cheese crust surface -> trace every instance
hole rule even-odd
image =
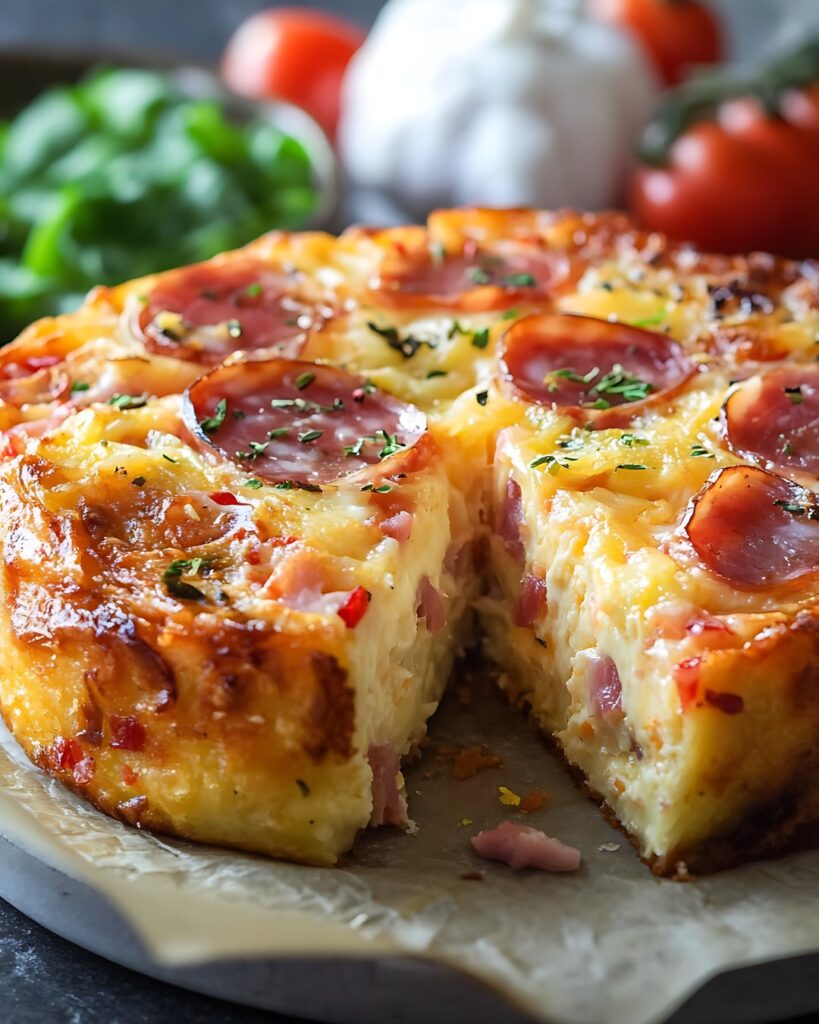
[[[78,312],[36,323],[0,353],[0,544],[2,548],[0,711],[34,762],[110,814],[141,827],[314,864],[333,864],[369,823],[410,826],[400,765],[418,749],[454,665],[466,648],[480,643],[511,698],[522,701],[659,873],[706,871],[781,849],[819,818],[819,701],[819,362],[819,267],[760,255],[710,256],[638,230],[622,215],[459,210],[435,213],[425,227],[270,236],[202,265],[93,292]]]

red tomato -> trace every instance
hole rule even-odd
[[[636,173],[631,186],[631,206],[644,226],[714,251],[740,252],[758,249],[798,258],[819,253],[819,219],[811,184],[819,173],[819,132],[783,119],[768,116],[756,100],[741,97],[721,105],[714,120],[697,122],[674,141],[664,168],[641,167]]]
[[[686,71],[691,65],[717,63],[722,57],[722,36],[719,23],[705,6],[695,0],[589,0],[589,11],[598,19],[624,28],[633,34],[646,49],[664,85],[675,85],[684,79]]]
[[[230,39],[222,60],[222,74],[227,85],[237,93],[255,99],[280,98],[301,107],[318,122],[330,138],[334,138],[340,109],[340,86],[348,63],[365,38],[365,33],[358,26],[322,12],[305,8],[278,8],[259,12],[242,23]]]

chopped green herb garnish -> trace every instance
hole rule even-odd
[[[484,349],[488,346],[490,338],[490,333],[488,328],[482,328],[475,331],[472,336],[471,345],[479,349]]]
[[[120,410],[127,410],[140,408],[146,405],[149,397],[147,393],[139,395],[134,395],[116,394],[110,397],[107,401],[108,404]]]
[[[202,601],[207,600],[206,595],[198,588],[189,583],[185,582],[180,578],[184,575],[201,575],[203,570],[209,569],[209,563],[200,557],[192,559],[176,559],[169,564],[162,574],[162,581],[168,593],[173,596],[187,600]]]
[[[225,398],[221,398],[217,401],[213,415],[200,421],[199,425],[203,432],[207,434],[213,434],[221,427],[225,419],[227,408],[227,402]]]
[[[73,381],[71,385],[70,392],[72,395],[76,393],[88,391],[90,388],[90,383],[83,381]]]
[[[649,468],[647,466],[640,464],[620,464],[616,466],[616,470],[632,470],[637,471],[642,470],[646,470]]]
[[[173,464],[178,464],[178,460],[175,459],[164,453],[163,452],[162,457],[162,458],[169,462]]]
[[[319,439],[323,434],[323,430],[312,429],[304,432],[300,432],[297,436],[299,442],[304,443],[311,443]]]
[[[578,461],[577,457],[566,456],[561,459],[551,454],[547,454],[533,459],[529,464],[530,468],[536,469],[547,465],[550,475],[555,475],[561,468],[566,469],[570,468],[570,463]]]
[[[281,427],[279,428],[275,428],[269,431],[268,436],[269,440],[275,440],[280,438],[289,434],[289,428],[285,427]]]
[[[452,324],[447,334],[447,338],[451,340],[457,335],[466,335],[468,332],[457,319],[452,321]]]
[[[439,370],[431,370],[426,374],[426,379],[431,379],[439,377],[443,377],[448,376],[447,371]]]
[[[478,267],[476,266],[469,269],[467,273],[469,278],[472,283],[479,286],[488,285],[491,281],[491,276],[487,270],[482,267]]]
[[[261,284],[257,283],[249,284],[245,290],[246,295],[252,298],[259,297],[262,293],[263,289]]]
[[[643,446],[647,446],[651,443],[648,439],[642,438],[632,433],[623,433],[619,439],[619,443],[627,447],[632,447],[636,445]]]
[[[315,373],[309,371],[305,371],[297,376],[294,381],[294,385],[297,390],[301,391],[307,388],[315,379]]]
[[[691,457],[715,458],[715,454],[713,453],[707,448],[701,444],[697,443],[691,445],[690,453]]]
[[[506,310],[500,317],[501,321],[511,320],[515,318],[519,315],[519,311],[513,307],[512,309]]]
[[[392,349],[400,353],[406,359],[412,358],[422,346],[434,347],[429,341],[417,339],[411,336],[402,338],[396,328],[390,326],[382,327],[368,320],[367,325],[369,329],[383,338]]]
[[[537,284],[533,275],[529,273],[514,273],[504,278],[504,284],[510,287],[533,287]]]
[[[321,493],[321,487],[317,485],[306,482],[293,480],[285,480],[274,484],[275,489],[286,490],[303,490],[312,493]]]
[[[244,482],[243,486],[253,489],[259,489],[263,487],[263,483],[260,479],[252,478],[245,481]]]
[[[250,441],[248,447],[248,451],[237,451],[234,456],[240,460],[247,460],[252,461],[258,458],[265,454],[270,442],[262,442]]]
[[[385,443],[383,448],[379,453],[379,458],[384,459],[404,449],[406,446],[398,439],[397,434],[390,434],[386,431],[382,429],[380,433]]]
[[[654,326],[658,325],[663,322],[667,314],[667,310],[664,306],[661,310],[651,316],[631,321],[632,326],[640,328]]]
[[[358,456],[362,453],[363,446],[367,440],[372,440],[372,438],[360,437],[351,445],[345,446],[343,450],[345,455],[350,456]]]
[[[804,399],[801,388],[801,385],[793,387],[785,387],[784,390],[790,401],[793,405],[798,405],[803,403]]]
[[[385,483],[376,487],[371,482],[361,487],[361,491],[367,492],[372,491],[376,493],[389,493],[393,489],[392,485]]]

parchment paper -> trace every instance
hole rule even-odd
[[[416,835],[385,828],[364,836],[341,868],[306,868],[227,851],[151,837],[106,818],[33,768],[7,733],[0,734],[0,832],[47,863],[93,885],[115,903],[159,961],[177,964],[245,954],[386,954],[401,951],[456,966],[494,986],[539,1019],[577,1024],[645,1024],[665,1018],[692,989],[725,968],[819,948],[819,920],[814,907],[819,877],[819,852],[802,853],[684,884],[656,879],[639,861],[627,840],[604,821],[520,714],[489,689],[467,709],[450,695],[432,723],[433,742],[407,776]],[[517,872],[479,860],[471,849],[468,837],[507,818],[523,820],[582,849],[583,867],[575,876]],[[486,744],[505,764],[463,781],[455,780],[438,744]],[[500,803],[499,785],[522,796],[541,787],[551,795],[550,804],[528,816]],[[459,877],[477,870],[484,872],[483,882]]]

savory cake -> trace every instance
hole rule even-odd
[[[764,256],[714,257],[637,230],[622,215],[466,210],[436,213],[426,227],[272,236],[205,264],[94,292],[77,313],[39,322],[0,352],[0,540],[2,552],[0,707],[8,726],[35,762],[111,814],[143,827],[317,864],[333,863],[368,823],[410,825],[399,765],[416,750],[458,655],[480,642],[512,699],[521,700],[661,874],[708,870],[780,848],[819,818],[819,786],[811,781],[819,756],[817,576],[819,565],[819,365],[819,267]]]

